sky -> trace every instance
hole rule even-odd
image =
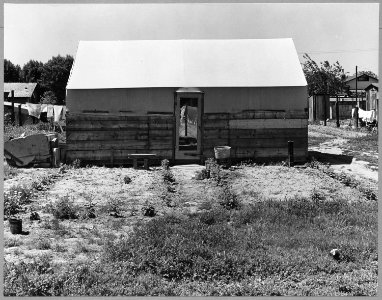
[[[79,40],[120,40],[143,39],[230,39],[253,38],[293,38],[301,63],[303,59],[303,53],[308,53],[315,61],[319,62],[327,60],[331,63],[338,61],[351,76],[355,71],[355,65],[360,70],[368,70],[378,73],[378,44],[379,6],[375,3],[321,3],[283,4],[279,3],[267,4],[214,4],[210,3],[186,4],[4,4],[4,57],[21,66],[31,59],[46,62],[53,56],[69,54],[75,56]]]

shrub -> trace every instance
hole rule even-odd
[[[240,207],[240,203],[238,199],[236,194],[228,187],[225,186],[221,191],[219,194],[218,199],[219,204],[223,206],[224,208],[229,209],[237,209]]]
[[[61,197],[53,204],[51,208],[51,212],[56,219],[74,219],[79,218],[77,214],[79,210],[78,206],[74,204],[74,200],[67,195],[63,197]]]
[[[24,205],[29,203],[33,195],[32,189],[28,187],[22,185],[18,185],[16,186],[12,186],[8,191],[4,192],[4,216],[11,217],[9,216],[15,215],[22,211]]]

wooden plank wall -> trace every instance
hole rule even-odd
[[[308,112],[302,111],[254,111],[252,112],[244,112],[231,114],[227,113],[221,114],[204,114],[203,119],[203,155],[205,158],[214,156],[214,146],[223,145],[227,145],[231,146],[231,157],[238,158],[269,159],[286,159],[288,153],[287,140],[294,140],[294,155],[296,161],[305,161],[307,157],[308,141]]]
[[[68,162],[78,159],[84,162],[102,164],[100,165],[123,164],[128,163],[127,155],[133,153],[156,153],[159,159],[167,158],[171,159],[173,155],[173,133],[175,120],[173,115],[158,115],[130,116],[103,114],[72,114],[68,113],[66,120],[66,157]]]

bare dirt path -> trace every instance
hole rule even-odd
[[[366,140],[369,134],[362,132],[357,132],[335,128],[327,126],[309,125],[309,139],[312,139],[318,142],[312,143],[310,142],[309,148],[310,154],[320,160],[330,163],[332,169],[336,172],[343,172],[358,179],[365,179],[372,182],[377,183],[378,179],[378,168],[375,163],[378,159],[378,153],[372,148],[365,143],[364,149],[355,150],[351,148],[351,139],[357,138]]]

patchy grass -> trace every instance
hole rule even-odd
[[[377,254],[377,206],[375,202],[350,204],[345,201],[335,202],[318,201],[313,202],[308,199],[292,199],[283,202],[271,200],[245,206],[239,210],[213,209],[207,213],[191,216],[186,219],[170,215],[159,217],[136,228],[129,238],[106,240],[99,263],[70,264],[65,268],[52,267],[49,261],[37,261],[28,265],[6,263],[5,274],[6,295],[108,295],[296,295],[376,295],[376,268],[371,268]],[[328,253],[333,248],[341,248],[343,254],[339,261],[334,260]],[[77,252],[81,253],[89,251],[85,245],[77,244]],[[219,287],[225,282],[230,288],[217,289],[212,287],[212,282]],[[357,274],[366,269],[362,278]],[[196,284],[203,288],[195,292]],[[344,281],[334,280],[339,275]],[[306,288],[298,288],[302,283]],[[272,279],[273,289],[269,284]],[[311,283],[307,284],[307,277]]]
[[[273,295],[308,296],[377,295],[377,201],[371,201],[352,182],[345,184],[347,178],[332,178],[322,171],[318,162],[311,162],[312,168],[301,169],[278,166],[240,166],[232,171],[216,169],[210,179],[193,180],[194,169],[187,175],[180,169],[171,169],[175,183],[164,179],[164,170],[150,171],[126,169],[88,168],[69,169],[50,190],[43,191],[48,197],[39,199],[41,222],[27,222],[31,235],[22,236],[22,244],[5,231],[6,251],[4,273],[4,293],[8,296],[141,296],[148,295],[171,296],[269,296]],[[47,203],[56,203],[58,198],[74,207],[80,218],[74,219],[56,219],[49,206],[43,210]],[[335,260],[328,252],[334,248],[341,249],[340,259]],[[80,217],[93,212],[97,218]],[[125,175],[132,179],[128,185],[124,183]],[[56,211],[65,211],[60,205],[56,205]],[[70,202],[62,200],[68,193]],[[112,214],[117,211],[120,218]],[[153,207],[155,214],[150,214]]]

